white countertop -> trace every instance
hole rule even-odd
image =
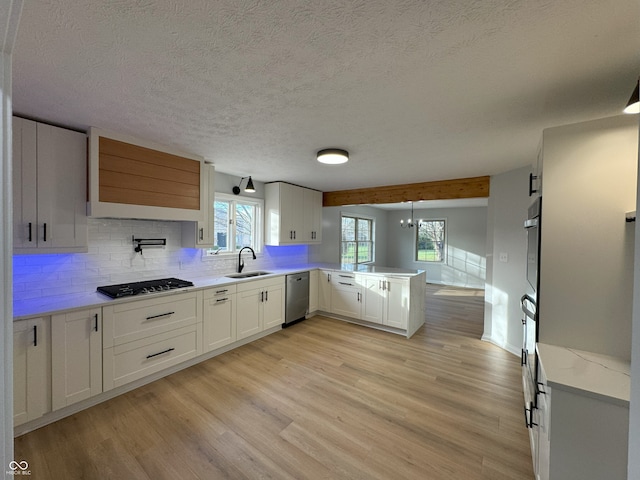
[[[630,394],[630,362],[625,359],[578,350],[570,348],[538,343],[537,348],[540,364],[549,386],[566,391],[571,391],[623,406],[629,406]]]
[[[13,305],[14,320],[19,320],[40,315],[49,315],[65,311],[95,307],[99,307],[110,304],[139,300],[141,296],[131,296],[114,299],[97,292],[36,298],[27,300],[15,301]],[[326,264],[307,264],[276,268],[267,268],[270,274],[261,276],[242,279],[232,278],[222,275],[196,279],[192,280],[195,286],[151,294],[155,297],[159,296],[170,295],[214,287],[267,278],[280,275],[286,275],[321,268],[336,271],[352,271],[367,273],[391,274],[409,276],[420,274],[422,270],[399,269],[395,268],[361,265],[356,268],[352,265]]]

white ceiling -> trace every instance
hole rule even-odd
[[[15,113],[81,129],[94,126],[170,145],[215,161],[218,171],[262,181],[283,180],[326,191],[496,174],[532,163],[543,128],[620,114],[640,73],[640,2],[636,0],[296,0],[27,0],[24,4],[13,62],[13,101]],[[319,165],[313,157],[316,151],[331,146],[351,151],[350,163],[340,166]]]

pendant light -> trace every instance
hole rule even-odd
[[[412,228],[417,225],[418,225],[423,221],[419,219],[416,223],[414,220],[414,211],[413,200],[411,203],[411,217],[405,221],[404,219],[400,219],[400,224],[401,228]]]
[[[330,148],[328,149],[324,149],[317,152],[317,161],[321,163],[328,164],[341,164],[346,163],[349,159],[349,154],[346,150],[334,148]]]

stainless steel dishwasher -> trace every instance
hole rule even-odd
[[[286,293],[285,322],[283,327],[287,327],[296,322],[304,319],[309,307],[309,271],[286,275]]]

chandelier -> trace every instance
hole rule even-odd
[[[422,220],[414,221],[414,213],[413,200],[411,203],[411,217],[405,221],[404,219],[400,219],[400,224],[401,228],[412,228],[415,226],[420,224]]]

